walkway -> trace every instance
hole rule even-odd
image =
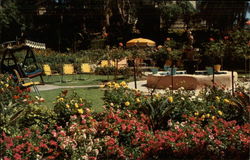
[[[44,91],[57,89],[72,88],[93,88],[93,87],[97,88],[100,86],[98,85],[92,85],[76,86],[62,86],[47,84],[43,85],[38,85],[37,87],[39,91]],[[137,89],[143,92],[148,92],[152,91],[152,89],[148,89],[146,86],[146,80],[142,80],[144,81],[137,81]],[[245,83],[240,82],[240,85],[244,85],[246,88],[250,88],[250,82],[243,82]],[[134,89],[135,87],[134,82],[129,82],[131,83],[128,83],[129,88],[133,88]],[[166,91],[162,89],[158,89],[156,90],[155,91],[155,92],[159,93],[163,93]],[[195,93],[198,94],[199,90],[195,90]]]

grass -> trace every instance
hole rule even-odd
[[[104,102],[103,102],[102,98],[104,94],[104,90],[103,92],[100,88],[75,88],[73,89],[66,89],[70,92],[67,93],[70,94],[74,91],[78,93],[79,96],[87,100],[93,104],[93,108],[92,109],[97,112],[103,111],[102,110],[102,106]],[[61,92],[62,90],[66,90],[64,89],[54,89],[56,90],[40,91],[41,97],[43,97],[45,100],[44,104],[46,107],[51,108],[54,106],[53,102],[55,102],[56,98]],[[33,93],[32,93],[32,94],[36,95]]]
[[[112,75],[106,76],[108,75],[97,75],[87,74],[84,74],[80,75],[65,75],[63,76],[63,80],[62,82],[60,81],[62,77],[61,75],[49,76],[43,76],[43,78],[46,84],[52,84],[62,86],[73,86],[90,85],[98,85],[106,81],[112,81],[114,80],[114,76]],[[127,80],[122,76],[118,76],[118,81]],[[41,77],[37,77],[32,80],[34,81],[41,81],[40,78]]]

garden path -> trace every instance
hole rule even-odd
[[[75,86],[62,86],[47,84],[43,85],[38,85],[37,87],[39,91],[53,90],[55,89],[72,88],[88,88],[99,87],[99,85],[91,85]],[[153,90],[148,89],[146,86],[147,81],[145,80],[141,81],[137,81],[137,89],[143,92],[149,92]],[[245,86],[246,88],[250,88],[250,82],[243,82],[245,83],[239,82],[240,84]],[[129,82],[128,85],[129,88],[135,88],[134,86],[134,82]],[[158,89],[156,90],[155,91],[155,92],[160,93],[164,93],[165,91],[166,90]],[[198,94],[200,90],[195,90],[195,94]]]

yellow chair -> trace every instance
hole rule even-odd
[[[114,62],[110,60],[102,60],[100,66],[101,67],[110,67],[115,66],[115,62]]]
[[[63,72],[61,82],[63,81],[63,75],[75,75],[77,74],[75,73],[73,64],[64,64],[63,67]],[[73,77],[75,80],[75,76]]]
[[[89,63],[82,63],[81,66],[81,72],[84,73],[92,73],[92,71],[91,67]]]
[[[43,67],[44,76],[45,74],[48,78],[47,81],[49,78],[50,77],[53,75],[59,75],[59,73],[57,71],[53,70],[52,71],[50,65],[46,64],[44,64]]]
[[[39,97],[40,95],[40,93],[36,85],[42,84],[39,82],[33,82],[30,78],[26,77],[28,78],[21,78],[20,74],[19,73],[16,69],[13,69],[14,72],[17,79],[18,84],[20,87],[21,88],[26,88],[33,87],[34,89],[34,90]],[[25,81],[29,81],[30,82],[25,82]]]
[[[80,78],[78,79],[82,79],[81,75],[82,77],[82,74],[89,74],[90,77],[90,73],[93,73],[93,70],[90,64],[88,63],[82,63],[81,66],[80,74]]]

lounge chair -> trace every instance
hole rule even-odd
[[[42,84],[39,82],[33,82],[30,78],[26,77],[28,78],[21,78],[21,77],[18,71],[14,69],[13,71],[14,71],[17,81],[17,82],[21,89],[22,88],[26,88],[33,87],[34,89],[34,90],[39,97],[40,95],[40,93],[36,85]],[[29,82],[26,82],[27,81]]]
[[[43,67],[44,76],[45,74],[48,78],[47,81],[51,76],[55,75],[59,75],[59,73],[57,71],[53,70],[52,71],[50,65],[46,64],[44,64]]]
[[[75,79],[75,75],[76,75],[73,64],[64,64],[63,67],[63,72],[61,80],[62,83],[63,81],[63,76],[66,75],[74,75],[73,79]]]
[[[81,78],[82,74],[89,74],[90,76],[90,73],[93,73],[93,69],[91,65],[88,63],[82,63],[81,66],[80,74],[80,78],[78,79],[83,79]]]

